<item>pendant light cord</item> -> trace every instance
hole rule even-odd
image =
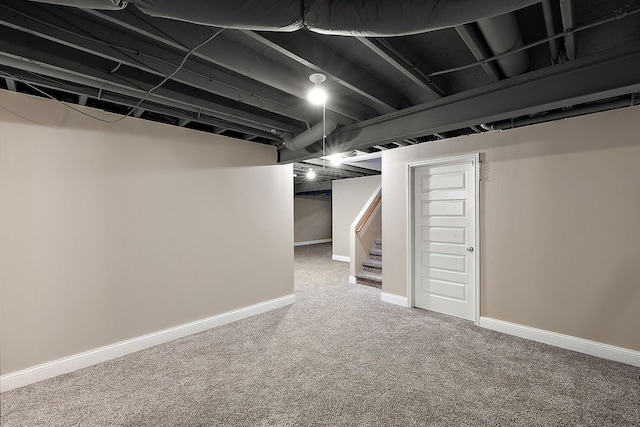
[[[325,151],[326,139],[326,101],[324,101],[323,104],[323,136],[322,140],[323,158],[323,170],[326,170],[326,155]]]

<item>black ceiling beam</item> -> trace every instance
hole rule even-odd
[[[464,92],[340,129],[329,136],[327,146],[328,151],[343,152],[402,139],[455,130],[483,123],[492,122],[598,100],[640,91],[640,44],[636,44],[595,56],[578,59],[567,63],[517,76],[485,87]],[[284,149],[279,152],[279,162],[288,163],[318,156],[317,152],[303,150],[296,152]]]
[[[21,1],[7,0],[0,8],[7,10],[0,15],[0,24],[70,47],[154,74],[164,77],[174,72],[184,57],[184,53],[178,52],[174,49],[163,48],[123,32],[117,32],[84,14],[75,13],[74,9],[62,8]],[[299,120],[305,122],[317,120],[299,108],[288,106],[296,102],[294,97],[266,87],[258,88],[256,83],[249,83],[238,77],[230,75],[190,59],[182,69],[171,78],[181,83],[196,87],[226,98]],[[237,89],[238,85],[247,89]],[[246,91],[251,88],[253,92]]]
[[[573,0],[559,0],[563,27],[564,32],[575,29],[575,17],[574,4]],[[575,35],[573,32],[569,32],[564,36],[566,59],[572,60],[576,58],[576,48]]]
[[[401,94],[392,89],[376,77],[320,42],[308,33],[304,31],[298,31],[292,34],[273,32],[262,32],[244,31],[244,33],[297,62],[317,71],[324,73],[330,79],[366,98],[372,103],[379,112],[387,113],[410,106],[409,100]]]
[[[390,46],[388,42],[382,39],[374,38],[356,37],[361,43],[384,60],[390,65],[401,73],[415,84],[421,89],[438,98],[444,96],[445,92],[414,64],[407,60],[399,54]]]
[[[9,72],[22,80],[36,85],[103,100],[134,108],[140,99],[131,96],[123,95],[119,93],[109,92],[110,88],[105,89],[89,79],[85,79],[83,84],[72,83],[67,80],[63,83],[56,81],[48,77],[40,77],[36,74],[47,76],[55,74],[55,78],[59,77],[58,73],[52,73],[51,70],[34,63],[23,63],[0,55],[0,64],[10,67]],[[166,103],[158,104],[148,100],[139,105],[144,109],[158,113],[194,121],[218,127],[231,129],[240,132],[249,133],[269,139],[282,140],[276,135],[269,132],[222,121],[199,112],[177,107],[166,106]],[[26,72],[27,74],[19,75]]]
[[[554,20],[555,22],[554,15],[550,0],[542,0],[541,3],[545,24],[546,32],[548,37],[552,37],[555,35]],[[558,47],[558,39],[549,40],[549,45],[550,53],[552,64],[555,64],[557,62],[559,54]]]
[[[8,77],[3,78],[5,79],[6,85],[8,90],[15,92],[17,91],[16,85],[14,80]]]
[[[306,101],[309,84],[308,75],[301,76],[281,64],[262,55],[226,37],[224,32],[210,42],[194,52],[193,56],[284,92],[305,101],[295,106],[312,114],[312,110]],[[211,36],[216,29],[209,27],[147,16],[131,7],[123,11],[111,12],[88,10],[82,11],[112,24],[146,38],[186,53],[192,47],[197,45]],[[376,115],[371,108],[351,100],[336,99],[326,109],[354,120],[360,120]]]
[[[268,111],[262,111],[253,107],[246,106],[224,98],[220,98],[200,89],[169,80],[160,87],[156,89],[151,93],[162,97],[192,104],[214,113],[227,120],[255,127],[272,129],[278,132],[283,131],[296,134],[307,129],[305,124],[287,117],[275,114]],[[158,81],[149,80],[148,74],[140,70],[128,67],[121,67],[112,74],[147,90],[155,85]]]
[[[111,61],[85,54],[40,38],[32,37],[17,37],[14,30],[0,27],[0,55],[20,60],[26,63],[37,63],[48,66],[52,69],[66,70],[67,74],[71,74],[110,86],[112,91],[140,98],[161,79],[157,76],[150,76],[146,73],[123,66],[116,69],[118,64]],[[249,112],[245,109],[214,102],[206,92],[183,86],[168,80],[164,85],[155,90],[148,98],[157,102],[173,102],[192,110],[208,111],[229,121],[258,129],[269,131],[273,129],[295,133],[305,130],[301,127],[294,126],[289,118],[275,119]],[[8,40],[19,40],[20,44],[15,43]],[[155,81],[148,81],[149,77],[154,77]]]
[[[100,90],[96,88],[68,82],[61,82],[50,78],[42,77],[27,71],[8,67],[6,71],[15,76],[21,81],[43,88],[68,92],[79,96],[80,105],[86,105],[88,98],[98,99],[133,108],[137,105],[138,99]],[[144,110],[173,117],[178,119],[179,126],[184,126],[190,122],[202,123],[210,126],[214,129],[214,133],[221,133],[228,129],[238,132],[250,134],[280,143],[280,138],[272,133],[258,130],[229,123],[204,115],[153,103],[145,100],[139,107]]]
[[[477,60],[480,61],[493,56],[487,46],[475,23],[466,24],[455,27],[457,32]],[[495,83],[501,79],[501,74],[497,66],[495,61],[481,63],[481,66],[491,81]]]

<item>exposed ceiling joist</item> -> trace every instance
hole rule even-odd
[[[306,103],[307,92],[309,88],[308,79],[301,79],[299,75],[283,65],[257,53],[250,49],[225,37],[223,32],[220,36],[194,52],[193,56],[234,72],[294,96],[306,102],[299,104],[301,109],[312,109]],[[215,29],[176,21],[154,19],[152,24],[147,21],[152,20],[133,9],[127,9],[125,13],[110,13],[86,10],[85,12],[144,37],[186,53],[192,47],[197,45],[211,36]],[[328,106],[329,110],[354,120],[361,120],[375,115],[374,111],[368,107],[350,100],[341,100],[337,99]],[[251,90],[246,90],[250,93],[257,93]]]
[[[327,145],[331,151],[342,152],[389,142],[398,139],[454,130],[477,124],[507,119],[516,116],[526,115],[639,91],[640,83],[637,71],[640,67],[640,43],[635,45],[533,72],[499,82],[487,87],[455,95],[347,127],[335,132],[328,138]],[[293,152],[283,150],[279,152],[281,163],[297,161],[317,154],[309,151]]]
[[[486,45],[482,36],[476,25],[477,24],[467,24],[454,27],[471,52],[478,61],[483,60],[492,56],[492,54]],[[493,82],[499,82],[501,74],[494,60],[490,62],[482,63],[481,66],[489,78]]]
[[[311,72],[322,71],[330,78],[323,84],[332,94],[326,110],[327,120],[338,125],[327,137],[327,152],[380,153],[376,150],[433,141],[438,137],[449,137],[545,120],[618,104],[601,101],[621,91],[622,73],[639,68],[635,62],[620,63],[584,77],[583,67],[634,54],[640,20],[639,0],[607,2],[600,0],[532,0],[512,6],[526,44],[497,56],[491,53],[475,22],[453,28],[400,37],[360,39],[352,36],[323,35],[302,30],[285,34],[249,33],[236,29],[225,29],[145,15],[135,5],[119,11],[93,11],[73,7],[74,1],[45,0],[41,1],[3,0],[0,5],[0,70],[1,86],[31,94],[38,92],[67,103],[74,102],[114,114],[105,116],[119,121],[125,114],[194,130],[276,145],[281,162],[320,156],[321,144],[317,141],[293,154],[281,141],[290,133],[296,135],[321,123],[323,110],[307,103]],[[506,81],[495,62],[524,50],[530,59],[530,73]],[[318,172],[317,181],[362,175],[366,173],[328,165]],[[488,5],[478,1],[477,18],[496,17]],[[398,24],[387,13],[370,18],[373,24]],[[177,11],[189,11],[188,1],[170,6]],[[580,59],[575,60],[576,39],[580,44]],[[357,15],[365,5],[358,3],[353,10]],[[555,61],[554,45],[561,56]],[[295,183],[306,181],[301,173]],[[565,70],[571,77],[558,78]],[[628,97],[614,96],[619,103]],[[496,20],[497,30],[506,28]]]
[[[573,0],[559,0],[563,27],[563,31],[569,31],[574,29],[575,25],[575,14]],[[565,48],[567,59],[572,60],[576,58],[576,49],[575,34],[571,32],[564,36]]]
[[[132,108],[136,107],[138,103],[138,99],[105,91],[89,86],[67,82],[63,84],[52,79],[39,76],[33,73],[38,71],[38,68],[32,68],[34,71],[28,71],[12,68],[8,71],[20,80],[38,87],[60,90],[64,90],[77,95],[81,98],[88,99],[89,97],[103,100]],[[162,104],[153,103],[148,100],[138,106],[145,110],[185,120],[185,125],[190,121],[205,124],[213,127],[214,133],[221,133],[228,129],[243,133],[251,133],[268,140],[280,141],[280,138],[272,133],[243,127],[235,124],[229,124],[215,118],[205,115],[191,112],[176,108],[172,108]],[[0,54],[0,63],[3,63],[3,58]],[[29,66],[35,67],[35,64]]]
[[[52,70],[49,76],[56,77],[54,69],[64,70],[67,75],[71,74],[86,81],[92,81],[94,86],[103,87],[117,93],[141,98],[157,83],[148,81],[148,77],[138,70],[120,66],[116,73],[102,70],[111,69],[112,64],[91,56],[83,56],[71,51],[65,54],[63,46],[52,46],[52,42],[37,38],[29,39],[25,37],[20,38],[22,45],[7,41],[18,39],[12,31],[0,26],[0,47],[4,61],[7,57],[22,61],[24,67],[37,63],[42,65],[42,68]],[[302,127],[294,126],[290,120],[278,120],[259,115],[233,105],[225,105],[212,101],[212,97],[205,92],[200,92],[196,89],[183,86],[175,82],[169,81],[146,98],[152,100],[176,103],[185,108],[197,111],[204,110],[212,112],[233,122],[246,126],[267,131],[274,129],[296,133],[302,131]],[[55,49],[56,54],[50,53]]]
[[[0,7],[13,12],[0,15],[0,23],[8,27],[94,55],[114,61],[114,63],[128,66],[163,77],[173,73],[184,57],[183,53],[178,54],[122,32],[114,33],[113,29],[88,18],[86,14],[79,14],[67,9],[55,9],[55,14],[59,21],[55,26],[42,23],[52,14],[50,6],[42,6],[28,2],[11,7],[4,5]],[[306,114],[304,109],[287,107],[291,100],[285,98],[285,94],[266,88],[259,88],[262,95],[248,92],[237,88],[250,85],[236,77],[194,61],[188,61],[182,69],[171,78],[173,80],[240,102],[305,122],[312,120],[312,114]],[[90,28],[91,34],[78,33],[77,27]],[[253,87],[247,89],[257,89],[253,83]]]
[[[7,89],[11,91],[16,92],[16,85],[15,80],[12,79],[8,77],[4,77],[6,78],[4,79],[7,86]]]
[[[359,67],[344,57],[318,41],[308,33],[301,31],[297,33],[295,38],[287,34],[274,32],[273,33],[244,31],[248,35],[288,57],[312,69],[326,74],[329,78],[373,102],[376,109],[381,112],[389,112],[409,106],[409,100],[382,82],[378,78]]]
[[[546,32],[548,37],[552,37],[555,35],[554,20],[554,16],[553,11],[550,0],[542,0],[541,3],[545,24]],[[551,57],[552,64],[557,61],[559,55],[558,46],[558,39],[553,39],[549,41],[549,46]]]
[[[444,90],[437,85],[429,78],[414,64],[402,56],[391,47],[385,40],[374,38],[356,37],[360,42],[384,60],[423,90],[436,97],[441,97],[445,95]]]

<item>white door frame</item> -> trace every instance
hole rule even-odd
[[[407,216],[408,256],[407,274],[408,280],[407,286],[408,304],[410,308],[415,308],[414,273],[414,253],[415,249],[414,238],[414,219],[415,214],[414,210],[415,202],[415,169],[427,165],[445,165],[451,163],[458,163],[464,161],[472,161],[474,167],[475,193],[473,196],[475,199],[475,234],[474,261],[476,265],[475,274],[475,293],[474,324],[479,326],[480,312],[480,253],[481,249],[480,232],[480,153],[474,153],[457,156],[447,157],[442,157],[408,163],[407,166],[407,183],[408,195],[407,199],[408,203],[407,207],[408,217]]]

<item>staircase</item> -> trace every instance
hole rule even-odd
[[[356,273],[356,282],[359,284],[375,287],[380,289],[382,285],[382,239],[376,239],[375,244],[375,248],[369,251],[369,259],[362,262],[363,270],[362,272]]]

